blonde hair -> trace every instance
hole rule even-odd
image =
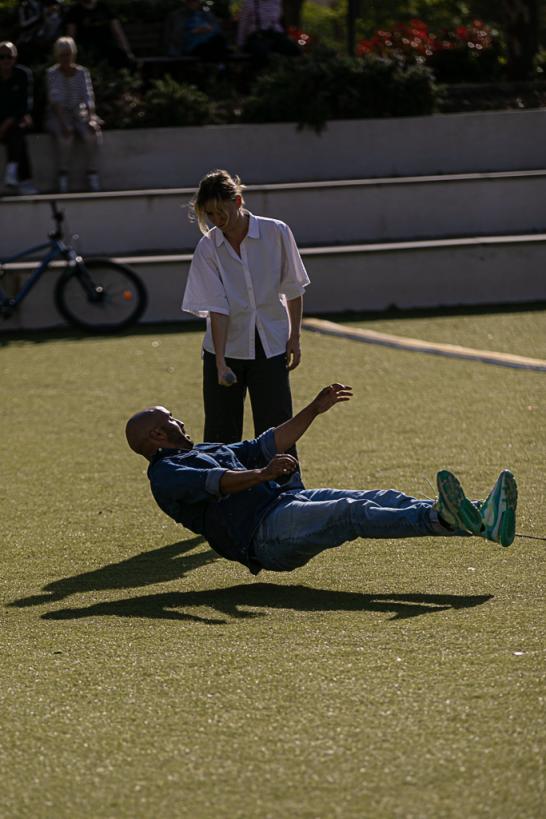
[[[53,50],[55,58],[57,60],[60,54],[66,51],[70,51],[73,58],[75,58],[77,51],[77,47],[75,41],[72,37],[64,36],[59,38],[58,38],[54,44]]]
[[[216,169],[209,172],[201,179],[198,190],[190,203],[190,219],[197,220],[200,229],[203,234],[208,233],[209,229],[206,219],[205,206],[207,202],[215,201],[218,208],[222,210],[222,202],[233,201],[240,195],[241,203],[244,204],[242,193],[244,186],[238,176],[233,176],[225,170]]]

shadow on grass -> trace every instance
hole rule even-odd
[[[373,322],[389,319],[403,319],[428,318],[452,316],[481,315],[503,313],[524,313],[532,311],[543,311],[546,307],[546,300],[529,302],[519,302],[504,304],[460,305],[449,307],[430,307],[401,309],[394,306],[381,311],[348,311],[340,313],[328,313],[310,314],[319,318],[347,324],[365,321]],[[37,343],[71,340],[84,341],[98,338],[93,334],[68,326],[45,329],[8,330],[3,332],[0,324],[0,348],[6,346],[15,341],[27,341]],[[136,325],[103,337],[125,337],[139,335],[161,335],[202,332],[204,328],[204,321],[184,319],[179,321]]]
[[[195,537],[189,540],[180,541],[158,549],[141,553],[121,562],[107,565],[95,570],[71,577],[56,580],[43,587],[44,594],[35,595],[10,602],[9,607],[26,607],[60,601],[74,594],[113,589],[127,589],[180,579],[193,570],[209,564],[217,559],[218,555],[210,549],[192,554],[186,554],[205,541],[202,537]]]
[[[0,348],[8,346],[10,343],[23,341],[39,344],[57,341],[80,341],[84,342],[90,340],[130,337],[141,335],[163,335],[202,332],[205,326],[204,321],[190,320],[183,319],[178,322],[171,322],[133,325],[123,330],[97,334],[67,325],[46,329],[23,329],[3,330],[0,323]]]
[[[187,620],[211,624],[225,624],[231,621],[267,616],[267,610],[278,609],[306,612],[375,612],[392,613],[391,621],[401,619],[482,605],[491,599],[491,595],[471,596],[410,593],[380,594],[365,594],[313,588],[300,585],[278,585],[271,583],[256,583],[251,585],[239,584],[231,587],[190,592],[177,592],[157,594],[94,604],[88,607],[64,609],[45,613],[42,618],[48,620],[67,620],[103,616],[128,617],[175,620]],[[189,610],[197,608],[210,609],[223,617],[200,616]],[[249,611],[244,608],[249,607],[255,610]]]

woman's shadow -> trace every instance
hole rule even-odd
[[[9,607],[23,607],[46,604],[62,600],[72,595],[86,592],[133,588],[180,579],[195,569],[208,565],[217,559],[218,555],[212,550],[193,552],[196,547],[205,541],[202,537],[195,537],[188,540],[181,541],[150,551],[143,552],[123,561],[107,565],[95,570],[71,577],[55,580],[43,587],[43,594],[34,595],[10,602]]]

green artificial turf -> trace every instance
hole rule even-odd
[[[432,819],[472,817],[538,819],[544,815],[544,542],[519,539],[508,549],[473,538],[354,542],[324,554],[296,573],[250,575],[244,567],[217,558],[207,545],[160,513],[148,492],[145,461],[129,451],[122,436],[126,416],[148,404],[163,403],[184,420],[197,439],[201,435],[200,331],[176,334],[153,331],[115,338],[6,341],[0,348],[3,571],[0,648],[2,817],[128,819],[278,819]],[[520,488],[519,532],[546,536],[545,459],[546,375],[393,350],[305,333],[302,366],[292,375],[296,407],[334,379],[353,385],[354,399],[318,419],[298,448],[308,486],[391,487],[430,497],[437,468],[453,468],[471,495],[484,496],[502,466],[514,469]],[[538,356],[545,313],[441,319],[382,323],[389,332]]]
[[[453,344],[482,350],[493,351],[542,359],[546,359],[546,315],[543,310],[509,313],[491,313],[480,316],[478,321],[475,315],[448,315],[437,317],[433,320],[425,317],[408,320],[403,318],[387,319],[379,318],[373,321],[359,322],[351,322],[351,326],[361,327],[381,332],[416,338],[432,342]],[[525,324],[525,332],[522,332],[522,324]]]

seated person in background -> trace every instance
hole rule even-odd
[[[173,57],[186,56],[192,56],[207,60],[221,60],[227,56],[228,52],[226,40],[222,32],[220,24],[212,12],[202,5],[201,0],[182,0],[181,8],[174,10],[168,17],[166,23],[166,42],[168,55]]]
[[[18,53],[14,43],[4,40],[0,45],[0,142],[6,146],[7,163],[5,173],[5,185],[25,195],[36,194],[37,190],[31,179],[31,169],[26,140],[26,132],[32,124],[31,114],[33,103],[33,78],[29,69],[16,63]]]
[[[263,64],[271,53],[276,53],[288,56],[299,56],[301,51],[298,45],[286,35],[282,22],[282,0],[243,0],[239,20],[237,35],[237,44],[240,49],[250,54],[256,63]]]
[[[64,23],[61,4],[60,0],[23,0],[19,6],[19,21],[20,33],[17,39],[19,53],[24,61],[33,62],[47,57],[55,40],[61,35]]]
[[[58,189],[61,194],[68,191],[68,174],[70,155],[75,136],[82,140],[85,149],[88,187],[90,191],[99,191],[100,187],[97,167],[98,145],[101,137],[100,120],[96,117],[93,87],[88,69],[75,63],[77,51],[76,44],[71,37],[61,37],[55,44],[54,53],[58,63],[47,70],[47,88],[48,104],[47,129],[55,139],[58,155]]]
[[[147,472],[154,498],[165,513],[194,533],[203,535],[215,551],[226,558],[244,564],[255,575],[261,570],[290,571],[304,565],[321,552],[357,538],[402,538],[475,535],[508,546],[514,541],[518,487],[511,472],[504,469],[484,503],[468,501],[457,478],[445,469],[437,473],[438,500],[417,499],[395,490],[305,489],[299,477],[297,460],[287,453],[318,416],[353,396],[350,387],[336,383],[325,388],[305,407],[291,419],[251,440],[232,444],[194,444],[183,424],[162,406],[148,408],[130,417],[126,427],[126,436],[130,447],[150,462]]]
[[[115,16],[106,3],[101,0],[77,0],[68,9],[65,15],[66,27],[66,33],[76,41],[79,47],[87,52],[91,52],[99,59],[105,59],[115,67],[134,67],[135,59],[120,22]]]

